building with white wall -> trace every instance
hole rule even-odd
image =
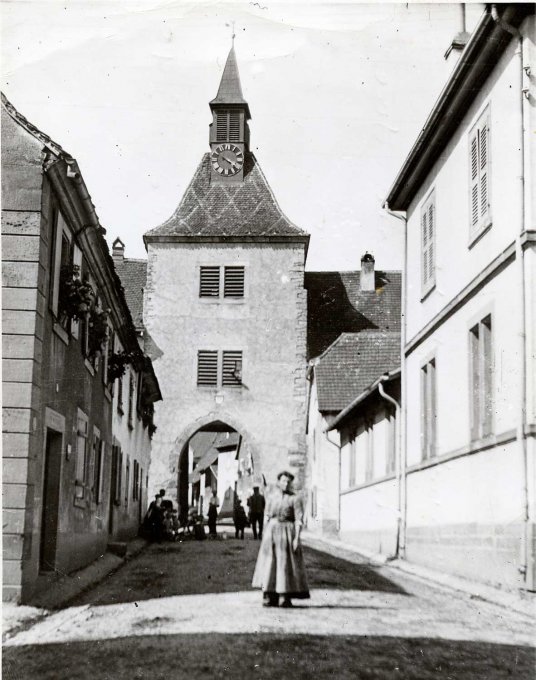
[[[535,588],[535,483],[536,389],[535,224],[536,116],[534,104],[535,25],[533,4],[489,6],[474,30],[389,193],[385,205],[406,223],[406,251],[403,310],[402,419],[405,508],[403,545],[408,560],[470,578],[507,587]]]

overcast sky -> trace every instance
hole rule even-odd
[[[356,269],[365,250],[375,254],[378,269],[393,269],[402,266],[402,235],[399,221],[384,215],[380,206],[443,85],[450,67],[442,56],[460,26],[460,5],[448,4],[325,2],[256,2],[185,2],[174,0],[63,0],[2,0],[2,90],[20,111],[77,159],[110,243],[118,235],[126,242],[126,256],[145,257],[142,234],[166,220],[175,209],[208,145],[208,128],[211,118],[208,103],[216,94],[231,40],[230,21],[236,21],[236,50],[244,95],[251,109],[251,145],[283,211],[295,224],[312,234],[307,266],[309,270]],[[472,29],[484,6],[476,3],[468,7],[468,28]]]

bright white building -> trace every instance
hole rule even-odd
[[[535,588],[535,452],[536,418],[535,217],[536,125],[534,73],[536,66],[534,4],[489,6],[466,45],[388,195],[385,205],[406,223],[406,253],[403,309],[402,422],[405,504],[403,542],[408,560],[467,577],[506,587]]]

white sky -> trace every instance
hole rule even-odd
[[[2,0],[2,20],[2,90],[23,115],[49,135],[78,160],[101,222],[107,228],[109,244],[119,235],[126,244],[127,257],[146,257],[141,234],[165,221],[173,212],[208,146],[208,128],[211,118],[208,103],[216,94],[230,43],[230,21],[236,21],[236,50],[244,95],[251,108],[251,145],[286,216],[311,234],[308,270],[357,269],[365,249],[374,253],[378,269],[401,268],[402,235],[399,221],[385,215],[380,206],[443,85],[449,69],[442,56],[459,28],[459,4],[362,4],[355,2],[284,2],[268,0],[249,2],[152,0]],[[469,31],[480,15],[484,5],[474,4],[467,9]]]

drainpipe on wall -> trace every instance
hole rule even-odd
[[[408,250],[407,217],[405,213],[391,211],[387,202],[381,207],[391,216],[402,221],[404,225],[404,245],[401,292],[401,347],[400,354],[401,376],[401,394],[399,416],[399,446],[397,467],[400,471],[398,494],[400,501],[400,529],[399,544],[397,540],[397,547],[400,552],[400,557],[405,559],[406,549],[407,517],[407,477],[406,473],[407,463],[407,385],[405,355],[405,349],[407,333],[406,311],[407,307],[407,270]]]
[[[519,571],[523,574],[526,588],[531,590],[535,588],[531,548],[531,520],[529,478],[530,472],[526,438],[525,434],[526,416],[526,376],[527,372],[526,357],[526,289],[523,242],[522,236],[526,229],[525,154],[526,135],[525,124],[525,107],[528,102],[526,95],[529,90],[524,88],[525,77],[529,77],[524,68],[523,37],[519,30],[506,22],[498,13],[497,5],[493,4],[491,8],[491,15],[496,24],[513,36],[518,39],[518,48],[515,53],[519,56],[519,71],[520,123],[520,167],[519,182],[520,204],[520,228],[516,240],[516,263],[518,275],[518,283],[521,300],[519,337],[520,377],[519,408],[517,430],[517,440],[521,450],[523,463],[524,485],[524,524],[522,553]]]
[[[384,388],[383,383],[389,377],[385,375],[378,384],[378,391],[381,396],[395,407],[395,435],[396,433],[395,443],[396,477],[397,481],[398,503],[397,538],[395,556],[393,557],[404,559],[405,555],[405,513],[403,510],[405,503],[406,475],[405,466],[401,466],[401,441],[400,437],[401,429],[400,425],[401,405],[391,396],[386,393]]]
[[[340,531],[341,503],[341,495],[340,491],[341,487],[341,450],[342,446],[331,440],[330,440],[327,429],[324,432],[327,441],[338,449],[338,501],[337,524],[337,533],[341,532]]]

